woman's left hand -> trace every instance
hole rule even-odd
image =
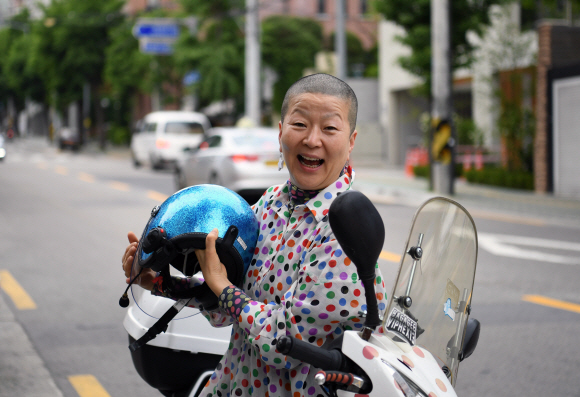
[[[216,251],[215,244],[218,237],[218,230],[217,228],[208,233],[206,240],[206,249],[204,250],[196,249],[195,253],[198,259],[203,275],[205,281],[213,292],[218,296],[221,294],[224,289],[232,284],[227,277],[227,272],[225,266],[221,263]]]

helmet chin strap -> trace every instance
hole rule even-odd
[[[166,331],[169,323],[178,313],[195,298],[199,303],[199,311],[218,309],[218,298],[205,282],[186,291],[173,291],[170,276],[170,263],[178,253],[184,254],[183,271],[185,275],[188,257],[196,248],[187,248],[179,252],[178,247],[180,243],[174,243],[166,238],[165,231],[161,228],[154,228],[148,234],[144,242],[143,251],[151,255],[140,264],[141,268],[139,273],[130,283],[120,301],[122,307],[128,306],[129,302],[127,292],[132,283],[137,279],[144,268],[150,268],[158,272],[162,278],[164,290],[171,291],[171,295],[177,300],[173,306],[140,338],[131,344],[129,348],[133,353],[159,334]],[[235,252],[233,245],[235,241],[240,242],[238,238],[238,228],[232,224],[225,234],[223,239],[218,239],[219,246],[229,247]]]

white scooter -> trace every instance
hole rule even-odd
[[[229,345],[231,327],[221,328],[213,328],[197,309],[184,307],[170,323],[165,331],[138,349],[130,350],[134,366],[141,377],[151,386],[159,390],[165,397],[197,397],[212,374]],[[129,344],[131,345],[144,336],[149,329],[176,303],[172,300],[154,295],[138,286],[131,286],[130,301],[123,323],[129,335]],[[191,272],[184,268],[182,273],[191,276]],[[175,269],[171,268],[172,273],[177,274]]]
[[[329,211],[329,221],[336,237],[344,251],[357,267],[358,274],[365,287],[368,310],[360,315],[366,317],[363,331],[347,331],[331,343],[320,348],[289,336],[279,337],[276,348],[281,352],[319,368],[315,381],[331,396],[369,395],[374,396],[455,396],[454,388],[457,378],[459,363],[473,352],[478,341],[480,326],[478,320],[469,320],[477,254],[477,234],[472,218],[465,209],[453,201],[443,198],[433,198],[421,206],[415,215],[393,292],[390,297],[385,319],[381,322],[374,290],[374,269],[384,242],[384,225],[375,207],[361,192],[348,191],[335,199]],[[134,364],[142,377],[166,396],[194,396],[198,394],[228,345],[230,331],[213,329],[202,316],[186,317],[196,313],[194,309],[185,308],[165,332],[142,348],[132,352]],[[163,314],[173,302],[147,293],[134,293],[140,289],[136,286],[124,324],[132,341],[142,336],[156,320],[143,312]]]

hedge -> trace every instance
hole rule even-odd
[[[486,167],[480,170],[471,169],[464,172],[461,164],[457,164],[456,175],[465,177],[468,182],[472,183],[526,190],[534,190],[534,178],[533,173],[522,171],[509,171],[502,168],[494,167]],[[417,166],[413,168],[415,176],[429,178],[429,165],[426,166]]]

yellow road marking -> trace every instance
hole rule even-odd
[[[61,175],[68,175],[68,169],[66,167],[62,166],[58,166],[55,168],[55,172]]]
[[[401,256],[397,254],[386,251],[381,251],[379,258],[385,260],[392,262],[396,262],[396,263],[400,262],[401,258]]]
[[[8,270],[0,270],[0,286],[11,299],[16,307],[20,310],[29,310],[37,308],[36,304],[28,294],[11,274]]]
[[[75,389],[80,397],[110,397],[110,395],[103,387],[94,376],[90,375],[75,375],[68,377],[69,381]]]
[[[155,191],[149,190],[147,193],[147,197],[156,201],[162,202],[166,200],[169,196]]]
[[[114,189],[122,191],[129,191],[130,189],[130,188],[128,184],[116,181],[113,181],[108,185]]]
[[[83,181],[91,183],[95,182],[95,179],[93,175],[82,172],[81,171],[78,175],[78,180],[79,178],[82,182]]]
[[[522,300],[544,306],[580,313],[580,304],[576,304],[546,297],[537,295],[523,295]]]

